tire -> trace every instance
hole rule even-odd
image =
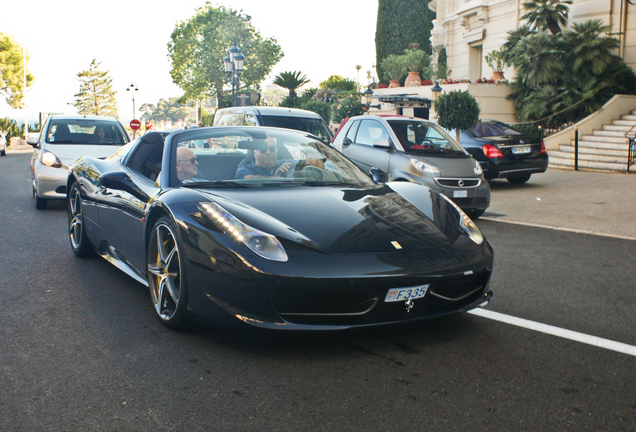
[[[484,214],[485,210],[485,209],[483,210],[475,210],[469,213],[468,216],[472,219],[474,220],[478,218]]]
[[[187,312],[188,296],[187,283],[181,251],[174,226],[170,218],[164,216],[157,221],[153,229],[147,248],[147,273],[151,299],[154,310],[161,322],[167,327],[173,329],[184,329],[190,322]]]
[[[526,182],[530,179],[531,175],[529,174],[522,176],[509,177],[507,178],[508,182],[512,183],[513,184],[522,184]]]
[[[67,202],[68,223],[70,244],[73,252],[77,257],[92,257],[95,253],[92,245],[87,237],[86,232],[83,215],[82,202],[80,191],[77,183],[73,183],[69,192]]]
[[[37,193],[37,189],[35,185],[35,183],[33,183],[33,196],[36,209],[40,210],[42,209],[46,209],[47,207],[47,200],[40,198]]]

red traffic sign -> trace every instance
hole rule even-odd
[[[141,124],[140,120],[136,119],[132,119],[134,120],[131,120],[130,125],[131,129],[136,131],[137,130],[141,127]]]

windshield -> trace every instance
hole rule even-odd
[[[473,136],[477,138],[486,137],[507,136],[522,135],[520,132],[505,124],[501,123],[481,123],[470,129]]]
[[[414,120],[390,120],[388,122],[406,152],[415,154],[424,153],[430,154],[459,153],[465,154],[464,149],[457,144],[451,137],[436,124]]]
[[[97,119],[81,119],[53,119],[50,123],[46,135],[46,142],[50,144],[82,144],[105,145],[123,145],[129,142],[129,137],[119,122]]]
[[[173,138],[170,179],[170,186],[201,187],[256,187],[273,186],[277,187],[310,186],[338,186],[359,187],[373,185],[373,181],[345,157],[333,148],[320,142],[316,137],[300,132],[259,127],[241,128],[218,128],[194,129],[185,133],[180,133]]]
[[[276,116],[261,115],[263,126],[277,127],[302,131],[307,132],[320,138],[323,142],[328,143],[332,140],[332,134],[322,119],[302,117]]]

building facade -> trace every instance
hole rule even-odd
[[[432,0],[428,7],[436,13],[431,38],[434,53],[438,54],[445,47],[447,56],[447,65],[450,71],[449,78],[476,80],[483,77],[489,77],[493,74],[484,59],[486,54],[501,47],[507,40],[508,32],[522,24],[521,18],[526,12],[522,5],[526,0]],[[597,19],[612,27],[611,35],[621,41],[618,53],[632,69],[636,70],[636,0],[576,0],[570,6],[568,26],[575,22]],[[505,77],[509,79],[514,76],[514,70],[504,70]]]

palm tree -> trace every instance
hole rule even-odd
[[[567,23],[569,8],[567,5],[573,4],[573,0],[535,0],[523,3],[523,6],[528,12],[520,18],[523,20],[528,20],[532,25],[534,29],[545,30],[549,29],[553,35],[560,33],[561,31],[560,25],[565,26]]]
[[[274,78],[273,84],[277,85],[281,87],[289,90],[289,98],[291,99],[295,98],[295,90],[302,86],[310,81],[308,78],[299,71],[291,72],[292,71],[282,72]]]

